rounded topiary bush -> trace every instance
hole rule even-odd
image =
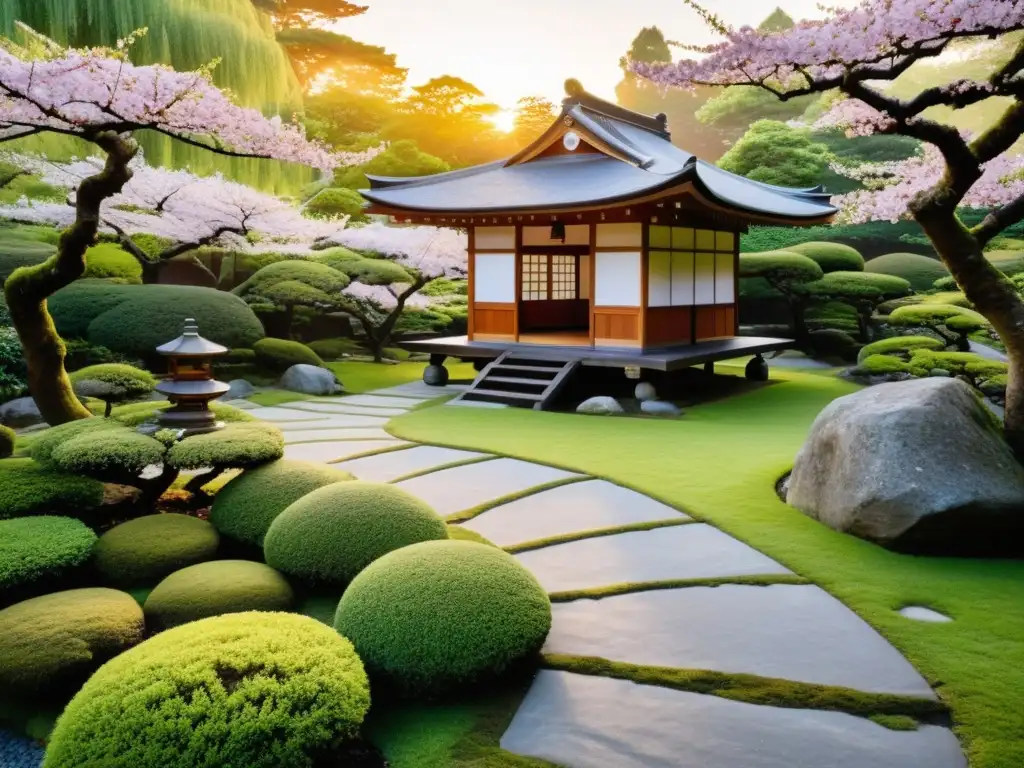
[[[80,397],[95,397],[107,403],[107,411],[105,415],[109,416],[113,403],[128,400],[141,398],[151,393],[157,384],[156,378],[147,371],[127,364],[108,363],[89,366],[78,370],[69,375],[76,394]]]
[[[49,469],[29,458],[0,459],[0,519],[4,519],[47,514],[78,516],[95,508],[102,503],[104,495],[104,485],[96,480]]]
[[[114,407],[111,415],[112,420],[125,426],[136,427],[146,422],[155,420],[161,410],[168,408],[171,404],[167,401],[146,401]],[[214,401],[209,404],[211,409],[219,420],[230,424],[239,422],[250,423],[258,423],[258,419],[243,409]]]
[[[254,347],[257,364],[262,367],[275,371],[283,371],[297,364],[306,364],[324,368],[323,360],[309,347],[299,342],[280,339],[267,338],[258,342]]]
[[[282,459],[246,472],[227,483],[216,495],[210,514],[210,520],[220,533],[235,540],[262,547],[265,535],[276,517],[294,502],[316,489],[338,482],[352,480],[352,476],[323,464]]]
[[[858,355],[858,363],[872,355],[890,355],[910,352],[917,349],[942,350],[945,345],[939,340],[932,337],[922,336],[899,336],[880,340],[862,347]]]
[[[890,314],[888,321],[891,325],[907,327],[919,326],[932,327],[943,325],[954,328],[962,324],[966,326],[963,330],[975,330],[987,326],[988,322],[984,316],[973,310],[949,304],[940,304],[924,303],[895,308]]]
[[[289,575],[311,582],[344,583],[350,581],[365,567],[389,552],[415,543],[448,538],[446,524],[428,504],[394,485],[362,482],[347,482],[327,486],[311,492],[292,504],[273,521],[264,539],[264,555],[268,564]]]
[[[850,246],[839,243],[812,241],[786,247],[786,251],[803,255],[815,261],[825,274],[840,271],[862,271],[865,266],[865,261],[862,255],[855,249]]]
[[[78,768],[101,765],[105,768],[274,768],[348,764],[331,756],[342,751],[346,741],[356,737],[370,704],[367,676],[351,644],[332,629],[309,617],[279,613],[243,613],[200,620],[163,632],[108,663],[87,682],[59,717],[47,749],[43,768]]]
[[[0,610],[0,689],[37,692],[77,683],[107,660],[140,642],[143,638],[144,622],[142,609],[128,593],[103,588],[67,590],[27,600]]]
[[[241,560],[226,560],[202,563],[176,571],[160,582],[147,598],[144,607],[147,626],[151,631],[165,629],[196,620],[224,614],[251,611],[288,611],[294,603],[294,594],[286,579],[272,568],[261,563]]]
[[[943,263],[937,259],[913,253],[892,253],[877,257],[867,262],[864,268],[866,272],[884,274],[903,278],[909,282],[914,291],[926,291],[931,289],[936,280],[948,276],[949,272]]]
[[[243,297],[266,286],[286,281],[297,281],[327,293],[337,293],[346,287],[350,281],[347,275],[324,263],[309,260],[289,259],[264,266],[247,280],[232,290],[233,294]]]
[[[150,586],[176,570],[214,558],[219,544],[219,535],[210,522],[186,515],[169,513],[144,516],[115,526],[101,536],[94,550],[94,566],[105,583],[123,587]]]
[[[97,539],[95,533],[81,522],[68,517],[39,516],[10,520],[0,521],[0,600],[6,602],[34,587],[43,586],[51,587],[88,561]]]
[[[366,350],[360,346],[354,339],[344,338],[329,338],[310,342],[309,347],[319,356],[324,360],[332,361],[340,358],[345,355],[366,354]]]
[[[434,541],[409,546],[379,558],[356,577],[341,598],[335,619],[335,628],[352,641],[372,677],[406,694],[437,694],[495,677],[526,661],[540,650],[551,627],[550,599],[535,578],[509,554],[494,547],[467,541]]]
[[[165,460],[168,465],[178,470],[192,470],[208,467],[249,469],[278,459],[283,455],[284,439],[280,429],[270,424],[255,422],[230,424],[220,431],[190,436],[176,443],[168,450]]]
[[[0,459],[8,458],[13,453],[16,440],[16,434],[12,428],[0,424]]]

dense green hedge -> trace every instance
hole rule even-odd
[[[909,282],[914,291],[927,291],[932,288],[936,280],[949,275],[949,271],[942,262],[937,259],[912,253],[891,253],[869,260],[865,266],[865,271],[870,273],[885,274],[903,278]]]
[[[193,565],[172,573],[159,583],[146,599],[143,609],[149,631],[164,630],[192,621],[225,614],[252,611],[286,611],[291,609],[294,602],[293,590],[284,577],[272,568],[261,563],[241,560],[223,560]]]
[[[351,282],[345,274],[319,261],[294,259],[272,263],[263,267],[247,280],[232,290],[233,295],[241,297],[267,286],[286,281],[297,281],[330,294],[338,293]]]
[[[8,458],[13,453],[16,441],[16,434],[12,428],[0,424],[0,459]]]
[[[296,768],[345,764],[340,756],[332,759],[332,750],[356,736],[371,703],[365,671],[348,641],[313,618],[281,613],[243,613],[201,620],[163,632],[109,662],[85,684],[58,719],[45,755],[44,768],[81,768],[86,765],[107,768]]]
[[[53,245],[10,235],[7,230],[0,230],[0,288],[14,270],[24,266],[33,266],[41,263],[54,254],[56,250]]]
[[[94,550],[93,564],[105,584],[126,588],[152,586],[166,576],[182,568],[215,558],[219,542],[219,534],[208,521],[182,514],[157,514],[142,517],[122,523],[110,529],[101,536]]]
[[[328,187],[322,190],[306,203],[303,209],[304,213],[313,218],[335,218],[343,216],[350,216],[354,222],[367,219],[363,209],[366,202],[358,192],[352,189]]]
[[[330,485],[313,491],[292,504],[274,519],[264,539],[264,555],[268,564],[287,574],[309,582],[346,583],[372,562],[391,551],[420,542],[447,538],[447,530],[443,521],[429,505],[394,485],[362,482],[346,482]]]
[[[807,294],[811,295],[855,302],[860,300],[879,301],[889,298],[895,298],[910,294],[912,290],[909,282],[904,278],[892,275],[853,271],[835,271],[827,274],[821,279],[810,283],[804,287]]]
[[[284,439],[280,430],[272,424],[255,422],[249,423],[228,424],[224,429],[215,432],[190,436],[170,447],[165,458],[167,465],[180,470],[195,470],[207,467],[250,469],[281,458],[284,448]]]
[[[843,243],[854,248],[867,259],[892,251],[896,244],[909,238],[922,238],[922,250],[931,250],[919,225],[912,221],[904,220],[896,223],[877,221],[858,224],[835,226],[819,226],[803,228],[753,226],[741,239],[741,251],[751,253],[787,249],[791,246],[811,241],[823,241]]]
[[[86,339],[91,322],[106,312],[116,307],[128,299],[130,287],[111,283],[103,280],[80,279],[50,296],[47,301],[48,307],[56,328],[60,335],[66,339]]]
[[[282,372],[297,364],[303,364],[324,367],[324,361],[309,347],[299,342],[273,338],[265,338],[256,343],[254,347],[257,364],[262,367],[275,371]]]
[[[103,484],[89,478],[53,471],[28,458],[0,460],[0,519],[49,514],[78,516],[100,505],[104,495]]]
[[[116,279],[127,284],[142,284],[142,266],[134,257],[118,245],[111,243],[101,243],[90,248],[86,253],[86,268],[83,278],[110,279]]]
[[[863,271],[865,264],[864,259],[857,250],[847,245],[831,242],[812,241],[786,247],[785,251],[806,256],[816,262],[825,274],[839,271],[852,272]]]
[[[60,578],[87,562],[97,540],[95,533],[78,520],[65,517],[40,516],[0,521],[0,600],[13,590],[21,590],[35,583],[53,584]]]
[[[261,546],[267,531],[276,517],[294,502],[316,489],[338,482],[352,480],[352,476],[324,464],[281,459],[244,473],[233,479],[217,493],[210,514],[210,520],[220,533],[238,541]]]
[[[108,659],[140,642],[143,636],[144,622],[142,609],[129,594],[104,587],[63,591],[26,600],[0,611],[0,687],[6,693],[12,690],[40,693],[46,689],[79,682]]]
[[[862,362],[868,357],[874,355],[891,355],[910,352],[917,349],[936,350],[942,350],[945,345],[939,340],[931,337],[921,336],[900,336],[880,340],[864,346],[858,354],[858,362]]]
[[[552,623],[549,597],[533,576],[508,553],[484,544],[451,540],[426,542],[399,549],[375,561],[355,578],[340,600],[334,627],[353,642],[371,677],[406,694],[436,694],[484,682],[531,658],[542,646]]]

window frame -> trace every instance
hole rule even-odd
[[[520,301],[573,301],[580,299],[580,262],[581,254],[555,251],[531,251],[523,251],[521,255],[520,286]],[[556,288],[560,293],[568,290],[567,285],[570,280],[556,280],[556,274],[565,275],[565,271],[559,272],[555,269],[556,265],[570,267],[572,296],[568,298],[562,297],[556,298]],[[532,294],[544,294],[536,299]],[[540,275],[542,279],[530,279]]]

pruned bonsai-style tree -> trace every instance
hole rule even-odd
[[[811,298],[820,301],[835,301],[847,304],[856,310],[858,321],[858,332],[862,343],[870,343],[873,339],[873,329],[872,320],[878,305],[886,301],[910,295],[913,291],[908,281],[899,277],[889,275],[852,271],[835,271],[827,274],[820,280],[802,286],[802,290]]]
[[[222,155],[275,158],[328,170],[348,160],[307,139],[301,129],[234,104],[210,79],[209,68],[185,74],[160,65],[136,66],[127,59],[132,40],[121,42],[117,49],[66,49],[24,27],[26,44],[0,41],[0,142],[38,134],[68,135],[91,142],[105,155],[103,168],[82,181],[75,194],[75,219],[62,236],[56,254],[40,265],[18,269],[5,283],[5,298],[25,353],[29,387],[45,420],[54,425],[91,415],[77,399],[63,365],[64,347],[46,308],[46,298],[84,274],[86,249],[94,243],[102,222],[102,202],[122,191],[133,175],[131,164],[140,149],[132,133],[146,129]]]
[[[775,251],[761,253],[741,254],[739,262],[739,278],[761,278],[786,301],[790,308],[793,331],[798,346],[806,347],[808,343],[808,332],[805,316],[810,301],[810,297],[805,287],[815,281],[821,280],[824,274],[820,265],[807,256],[787,251]]]
[[[852,220],[897,219],[907,215],[917,221],[969,300],[992,323],[1006,347],[1010,362],[1005,415],[1005,435],[1018,456],[1024,456],[1024,302],[1012,284],[982,254],[984,247],[1004,229],[1024,219],[1024,187],[1019,174],[1023,160],[1008,153],[1024,132],[1024,41],[1016,40],[1003,63],[984,80],[956,79],[940,87],[925,88],[911,98],[900,98],[884,88],[918,62],[938,57],[956,41],[967,38],[1003,38],[1024,28],[1024,5],[1015,0],[862,0],[851,8],[834,9],[825,21],[804,21],[785,31],[763,32],[746,27],[735,31],[692,0],[686,0],[725,41],[693,49],[705,55],[672,63],[633,63],[633,71],[662,85],[689,88],[714,86],[758,88],[784,101],[835,91],[843,97],[816,125],[844,129],[851,135],[886,133],[911,137],[927,144],[924,154],[905,162],[887,186],[855,193],[843,201]],[[934,116],[933,107],[960,109],[987,101],[1000,115],[988,128],[972,138]],[[989,213],[977,226],[966,227],[957,214],[961,206],[988,207]]]

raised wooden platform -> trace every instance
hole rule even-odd
[[[425,353],[441,357],[452,357],[472,361],[493,361],[506,352],[514,352],[519,356],[562,363],[577,361],[583,366],[612,368],[634,366],[649,370],[670,371],[729,359],[790,349],[796,342],[788,339],[757,337],[737,337],[668,347],[645,351],[625,348],[598,348],[527,343],[470,341],[465,336],[403,342],[402,347],[411,351]]]

